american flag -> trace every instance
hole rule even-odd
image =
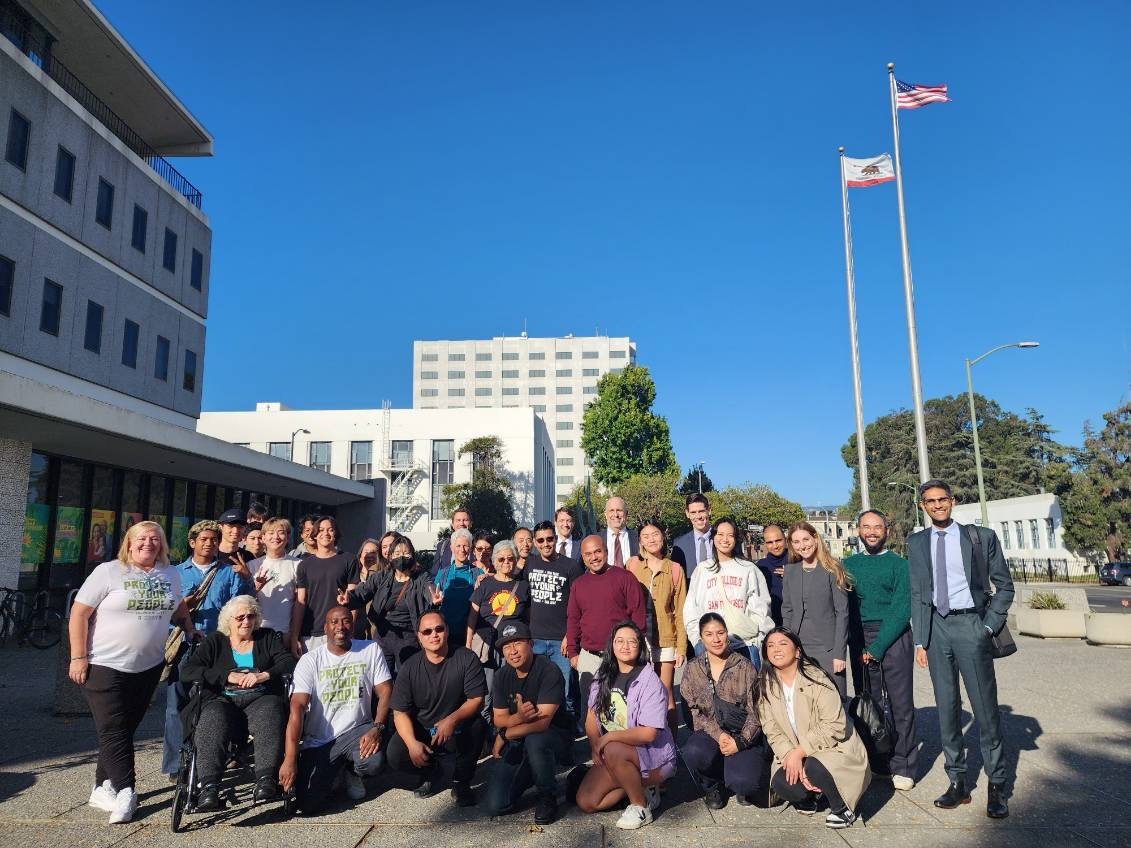
[[[940,86],[927,86],[908,83],[896,80],[897,96],[897,107],[901,109],[914,109],[927,104],[939,102],[950,102],[945,84]]]

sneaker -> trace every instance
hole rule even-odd
[[[349,768],[344,770],[344,786],[347,797],[351,800],[356,801],[360,801],[366,799],[366,788],[361,777]]]
[[[796,812],[802,815],[811,816],[815,814],[817,810],[817,801],[813,797],[802,801],[791,803]]]
[[[902,775],[893,775],[891,779],[894,789],[902,791],[908,791],[914,788],[915,782],[913,778]]]
[[[431,797],[437,790],[434,781],[430,779],[423,779],[419,786],[412,791],[415,798],[422,799]]]
[[[114,810],[117,792],[112,788],[111,780],[107,779],[102,784],[94,787],[88,801],[88,805],[96,809],[108,812]]]
[[[110,812],[109,823],[123,823],[131,821],[138,807],[138,799],[135,789],[128,787],[117,792],[114,807]]]
[[[536,804],[534,814],[534,823],[537,825],[547,825],[552,823],[556,820],[558,813],[558,808],[555,795],[551,793],[539,794]]]
[[[650,812],[654,812],[659,809],[661,802],[661,797],[660,788],[656,786],[648,786],[644,788],[645,800],[645,805]]]
[[[840,812],[830,812],[827,816],[825,822],[827,827],[831,829],[842,829],[851,827],[858,817],[848,808]]]
[[[616,822],[616,827],[620,829],[630,830],[637,829],[651,823],[653,819],[651,811],[646,807],[630,804],[623,812]]]

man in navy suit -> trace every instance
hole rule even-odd
[[[558,508],[554,517],[556,535],[555,550],[558,556],[565,557],[579,563],[581,562],[580,547],[580,540],[573,538],[572,534],[575,524],[574,518],[571,511],[564,506]]]
[[[710,505],[706,496],[700,493],[687,496],[685,513],[692,526],[692,530],[680,536],[674,541],[671,555],[672,561],[681,565],[688,580],[699,562],[705,559],[713,559],[714,553],[712,537]]]
[[[606,528],[603,532],[609,554],[609,563],[624,568],[628,560],[639,554],[639,542],[637,532],[627,528],[627,511],[625,501],[620,496],[613,496],[608,499],[605,509]]]
[[[447,567],[452,561],[452,555],[449,538],[445,538],[438,545],[430,572],[434,578],[442,569]],[[458,529],[471,529],[471,515],[467,508],[458,507],[450,515],[450,525],[453,532]]]

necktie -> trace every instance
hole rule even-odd
[[[709,555],[707,547],[706,536],[699,536],[698,555],[698,561],[703,561],[708,559]]]
[[[567,544],[566,540],[561,540],[559,548],[559,552],[558,550],[559,555],[566,556],[566,548]]]
[[[614,558],[613,563],[615,566],[623,568],[624,566],[623,554],[620,536],[618,533],[615,539],[614,548]]]
[[[950,611],[948,581],[946,559],[946,532],[937,532],[935,564],[935,605],[939,615],[946,616]]]

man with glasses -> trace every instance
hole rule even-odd
[[[872,749],[868,737],[864,738],[875,777],[890,778],[895,789],[907,792],[915,786],[918,751],[915,729],[913,674],[914,647],[909,625],[911,603],[908,564],[905,559],[887,549],[888,527],[886,516],[877,510],[866,510],[858,516],[857,527],[864,551],[844,559],[843,566],[852,577],[853,591],[850,595],[849,643],[855,692],[860,692],[864,673],[868,674],[873,693],[879,693],[883,681],[889,694],[896,737],[890,754],[882,755]]]
[[[392,697],[396,734],[389,744],[388,759],[392,769],[419,777],[420,784],[414,793],[419,798],[429,797],[438,791],[444,778],[451,777],[452,796],[459,806],[474,806],[477,800],[470,783],[488,730],[480,714],[487,692],[486,679],[478,657],[463,646],[449,645],[448,628],[441,613],[431,611],[423,614],[418,621],[417,634],[422,650],[405,661],[396,679]]]
[[[770,524],[763,530],[763,545],[766,555],[755,563],[765,578],[771,598],[771,617],[776,624],[781,624],[782,591],[785,567],[788,562],[787,546],[783,528],[776,524]]]
[[[932,521],[930,526],[909,536],[908,543],[912,627],[917,665],[929,669],[938,711],[941,743],[950,786],[933,804],[940,809],[952,809],[971,800],[965,781],[966,764],[958,678],[961,674],[978,728],[984,768],[988,778],[987,816],[1001,819],[1008,815],[1005,787],[1006,774],[991,637],[1005,626],[1007,612],[1014,596],[1013,583],[995,533],[991,529],[959,524],[950,518],[955,499],[948,483],[932,478],[919,486],[920,504]]]
[[[353,640],[353,614],[343,606],[333,606],[326,615],[321,628],[327,636],[325,643],[302,656],[296,665],[285,742],[284,758],[278,778],[285,791],[294,790],[299,811],[309,815],[325,809],[340,774],[345,791],[350,800],[363,801],[367,792],[362,778],[376,776],[384,766],[384,751],[391,690],[390,675],[379,643],[366,640]]]
[[[559,555],[556,549],[557,537],[554,524],[544,521],[534,527],[534,544],[537,555],[528,558],[524,574],[530,588],[530,629],[534,653],[547,658],[561,671],[564,679],[566,708],[571,716],[579,718],[576,688],[574,684],[574,673],[567,657],[566,646],[567,613],[571,588],[574,582],[583,572],[582,566],[574,560]]]

